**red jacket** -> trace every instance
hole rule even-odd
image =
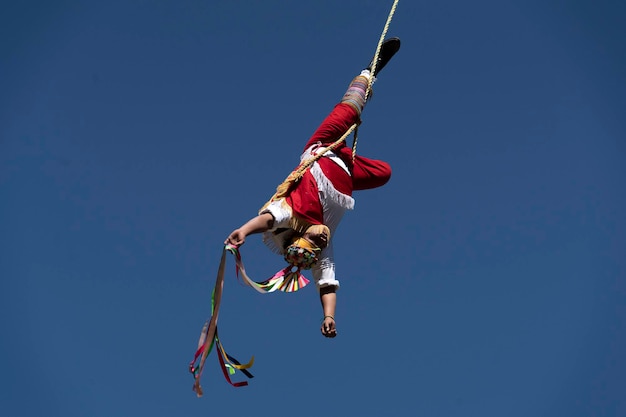
[[[383,161],[367,158],[357,155],[353,161],[351,148],[347,146],[344,141],[334,152],[344,163],[350,173],[330,158],[322,157],[316,162],[325,176],[339,193],[350,196],[354,190],[363,190],[379,187],[387,183],[391,175],[391,168],[389,164]],[[287,202],[293,210],[295,216],[311,224],[323,224],[324,222],[317,181],[308,169],[297,185],[287,198]],[[339,103],[322,123],[311,137],[305,146],[305,150],[317,144],[327,146],[339,139],[351,126],[359,120],[359,114],[353,107],[345,103]]]

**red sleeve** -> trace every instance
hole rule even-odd
[[[389,164],[383,161],[371,159],[357,155],[354,161],[353,174],[353,190],[364,190],[379,187],[388,182],[391,176],[391,168]]]

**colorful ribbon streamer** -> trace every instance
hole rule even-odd
[[[249,378],[253,378],[253,374],[246,370],[254,364],[254,357],[246,364],[242,364],[233,357],[227,354],[220,341],[217,330],[217,323],[223,290],[226,255],[226,249],[224,249],[222,255],[215,286],[212,293],[211,302],[211,317],[204,325],[201,332],[196,352],[193,359],[189,365],[189,370],[192,374],[194,378],[194,384],[193,389],[199,398],[204,394],[200,384],[200,380],[205,364],[208,355],[215,345],[219,362],[227,382],[236,387],[249,385],[247,381],[237,382],[232,382],[230,375],[237,369],[241,370],[244,375]]]
[[[285,292],[294,292],[306,286],[310,281],[300,273],[300,267],[293,271],[294,266],[288,266],[270,278],[261,282],[257,282],[251,279],[246,273],[244,265],[242,261],[241,254],[237,246],[227,244],[224,248],[235,256],[237,277],[241,277],[245,284],[253,288],[261,293],[267,293],[279,290]]]
[[[236,277],[243,279],[244,283],[261,293],[267,293],[279,290],[285,292],[294,292],[306,286],[310,281],[301,274],[299,267],[294,271],[294,266],[289,266],[277,273],[269,279],[262,282],[256,282],[247,275],[237,246],[231,245],[225,245],[221,258],[215,285],[211,298],[211,317],[205,323],[201,331],[196,352],[193,359],[189,365],[189,370],[194,378],[193,389],[200,398],[203,394],[200,379],[208,356],[216,345],[216,352],[223,374],[228,383],[235,387],[240,387],[248,385],[248,381],[233,382],[231,377],[238,369],[248,378],[254,377],[248,370],[254,364],[254,355],[248,363],[243,364],[226,352],[218,336],[217,322],[223,290],[226,259],[226,251],[234,255],[236,263]]]

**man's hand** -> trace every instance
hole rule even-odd
[[[245,242],[246,234],[240,229],[236,229],[230,234],[224,243],[225,244],[230,244],[238,247],[244,244]]]
[[[337,336],[337,331],[335,325],[335,321],[332,317],[328,316],[323,319],[321,328],[321,332],[324,336],[329,338],[333,338]]]

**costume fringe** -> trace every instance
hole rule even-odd
[[[278,255],[283,255],[285,250],[282,242],[286,241],[286,239],[283,239],[279,236],[272,232],[263,232],[262,239],[263,243],[267,246],[269,250]],[[282,232],[285,233],[287,232]]]
[[[354,200],[352,197],[338,191],[331,182],[324,174],[319,165],[316,163],[311,166],[310,171],[316,182],[319,190],[324,192],[329,197],[339,205],[344,208],[350,210],[354,209]]]
[[[279,255],[284,255],[287,244],[295,235],[302,234],[310,227],[314,225],[313,224],[302,219],[293,214],[290,218],[288,228],[278,233],[276,232],[264,232],[262,235],[262,241],[271,251]],[[280,203],[289,206],[284,199]]]

